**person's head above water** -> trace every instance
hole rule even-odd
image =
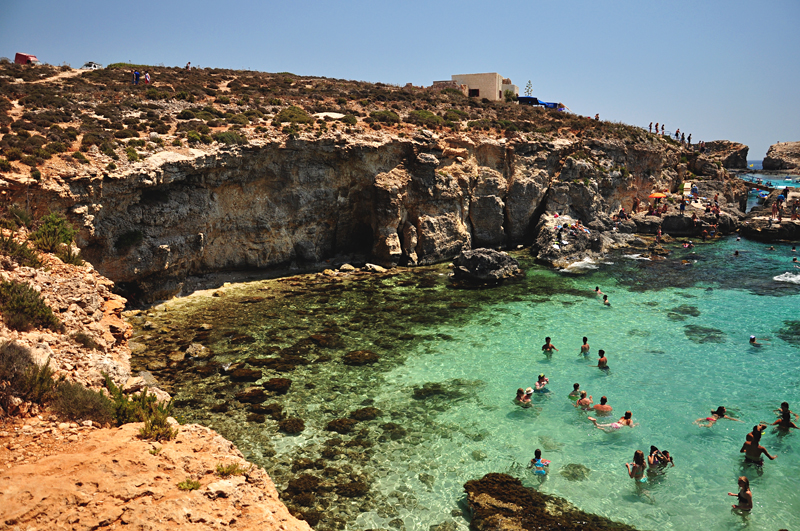
[[[726,415],[726,409],[724,406],[720,406],[715,410],[711,411],[711,415],[716,415],[720,417],[722,417]]]
[[[607,402],[607,398],[606,396],[602,396],[600,401],[600,405],[605,405]]]
[[[749,340],[751,344],[756,342],[756,337],[755,335],[751,335]]]
[[[624,415],[624,418],[629,420],[630,419],[632,418],[632,412],[630,411],[626,411]]]
[[[587,392],[585,391],[581,391],[580,394],[581,399],[582,399],[586,398],[587,394]]]
[[[573,385],[573,389],[576,390],[578,390],[580,386],[580,384],[578,383],[574,383]]]
[[[535,459],[540,459],[542,454],[541,450],[539,449],[535,449],[534,455],[535,457]]]
[[[542,374],[539,374],[538,379],[540,382],[547,378],[546,377],[544,373],[540,373]]]
[[[787,410],[789,409],[789,405],[788,402],[784,402],[786,401],[782,402],[780,406],[782,410]]]
[[[603,349],[599,349],[598,352],[599,357],[604,357],[605,355],[605,351]]]
[[[584,336],[582,339],[583,340],[583,344],[586,344],[588,342],[588,338]]]

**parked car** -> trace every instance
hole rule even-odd
[[[102,68],[102,65],[98,63],[92,62],[87,62],[80,68],[83,69],[88,69],[93,70]]]

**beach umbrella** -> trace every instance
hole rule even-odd
[[[658,193],[653,193],[648,196],[650,198],[665,198],[666,196],[666,194],[657,192]]]

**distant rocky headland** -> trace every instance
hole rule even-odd
[[[762,163],[763,170],[768,170],[787,171],[793,173],[800,173],[800,141],[795,142],[782,142],[771,145]]]

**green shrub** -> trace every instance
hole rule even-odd
[[[155,404],[155,407],[148,412],[145,417],[145,425],[140,430],[140,437],[144,439],[157,441],[170,440],[177,436],[178,430],[170,427],[167,420],[171,412],[171,402],[166,404]]]
[[[146,90],[145,95],[146,98],[152,100],[163,100],[169,98],[169,93],[164,91],[160,91],[154,88],[150,88]]]
[[[304,110],[296,106],[290,106],[276,115],[275,120],[280,123],[288,122],[293,123],[313,123],[314,119]]]
[[[65,245],[57,250],[55,254],[63,263],[78,266],[83,266],[84,262],[81,257],[80,250],[74,251],[71,245]]]
[[[89,161],[80,151],[75,151],[71,156],[72,158],[82,164],[86,164],[90,162]]]
[[[29,213],[25,210],[15,206],[11,205],[8,210],[10,216],[14,219],[20,224],[26,227],[30,228],[32,224],[33,220]]]
[[[238,463],[232,463],[224,466],[221,462],[216,465],[216,474],[221,477],[225,478],[236,475],[242,475],[248,471]]]
[[[4,385],[0,385],[0,404],[4,406],[10,396],[16,396],[22,394],[22,385],[25,374],[30,368],[34,364],[29,349],[21,344],[12,341],[0,342],[0,382],[8,382],[8,386]]]
[[[67,152],[67,147],[61,142],[56,141],[49,143],[46,147],[47,151],[53,154]]]
[[[353,126],[357,124],[357,119],[354,115],[350,114],[347,114],[340,119],[340,121],[346,124]]]
[[[400,118],[395,112],[386,110],[376,111],[371,113],[369,117],[373,118],[375,121],[392,124],[400,123]]]
[[[12,166],[9,161],[4,158],[0,158],[0,172],[9,172],[12,170]]]
[[[182,120],[188,120],[193,119],[196,117],[195,113],[188,109],[185,109],[176,115],[176,118]]]
[[[91,390],[78,383],[64,381],[56,387],[52,404],[52,408],[60,418],[74,421],[89,420],[103,425],[114,422],[114,407],[112,402],[101,392]]]
[[[193,130],[194,131],[189,131],[187,134],[187,140],[190,144],[195,143],[197,143],[201,141],[201,137],[199,133],[198,132]]]
[[[115,241],[115,248],[118,250],[125,250],[142,242],[144,236],[141,230],[132,230],[124,233],[118,237]]]
[[[31,235],[31,239],[40,250],[47,252],[54,252],[58,250],[62,244],[70,244],[74,238],[75,230],[67,220],[60,214],[56,212],[52,212],[41,220],[39,228]]]
[[[406,120],[409,123],[431,127],[441,126],[444,122],[443,118],[429,111],[423,110],[416,110],[410,112]]]
[[[227,96],[219,96],[215,98],[215,103],[224,104],[230,104],[230,98]]]
[[[106,170],[108,171],[112,171],[117,169],[117,167],[115,163],[113,161],[106,166]]]
[[[3,281],[0,285],[0,313],[2,313],[5,324],[8,328],[20,331],[26,331],[36,327],[48,328],[55,331],[60,330],[62,325],[52,311],[45,303],[41,295],[27,284],[13,281],[9,282]]]
[[[274,98],[272,98],[268,101],[269,105],[275,106],[279,106],[282,105],[282,101],[280,99]]]
[[[446,111],[444,115],[444,120],[454,122],[462,121],[468,118],[468,114],[464,111],[457,109],[451,109]]]
[[[33,169],[30,174],[33,179],[37,181],[41,180],[41,174],[40,170],[36,169]]]
[[[213,134],[212,138],[218,142],[225,144],[235,144],[239,145],[248,143],[247,139],[237,132],[233,131],[228,131],[224,132],[218,132]]]
[[[132,138],[138,138],[138,133],[131,129],[122,129],[114,132],[114,137],[119,139]]]
[[[139,160],[140,158],[135,148],[129,145],[126,149],[126,154],[129,162],[135,162]]]
[[[182,146],[182,142],[181,142],[180,138],[176,137],[171,143],[171,145],[179,147]]]
[[[15,260],[19,265],[29,267],[38,268],[42,265],[41,261],[35,251],[29,248],[26,243],[20,243],[15,240],[12,235],[6,236],[0,234],[0,251]]]
[[[180,490],[187,491],[196,490],[200,488],[200,482],[196,480],[187,479],[182,482],[177,484],[177,486]]]
[[[177,435],[177,429],[170,428],[166,421],[172,410],[172,402],[158,403],[155,395],[147,392],[146,387],[139,395],[135,395],[131,398],[123,394],[122,389],[114,384],[108,375],[104,375],[106,388],[109,392],[113,406],[113,417],[117,425],[133,422],[145,422],[144,426],[140,431],[140,437],[150,440],[170,440]]]

